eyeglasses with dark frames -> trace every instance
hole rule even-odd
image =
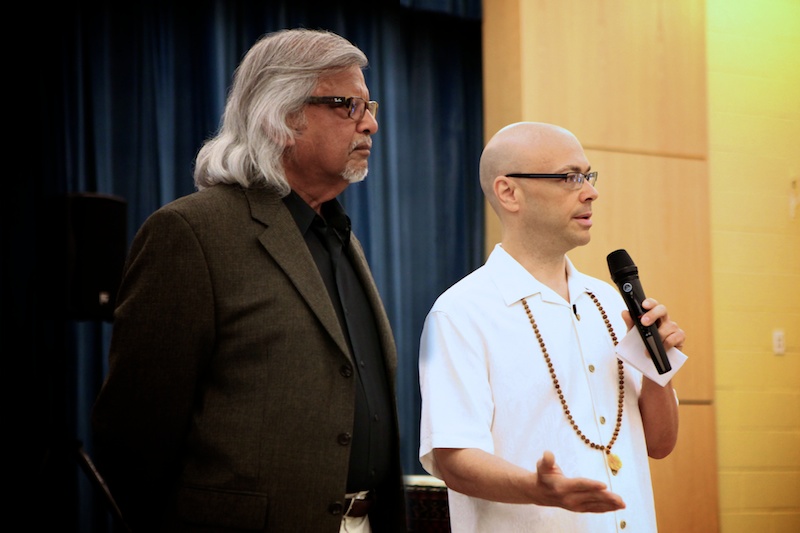
[[[598,176],[598,172],[594,171],[587,174],[577,172],[573,172],[561,174],[541,174],[519,173],[506,174],[505,176],[509,177],[535,179],[561,179],[570,188],[574,190],[582,188],[584,181],[588,181],[589,185],[595,186]]]
[[[377,116],[378,106],[378,101],[368,101],[363,98],[355,96],[348,97],[338,96],[311,96],[305,102],[309,104],[324,105],[328,105],[332,107],[345,107],[348,111],[348,116],[352,119],[358,121],[363,119],[367,110],[375,117]]]

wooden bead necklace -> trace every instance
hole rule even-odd
[[[624,366],[621,360],[617,359],[619,380],[618,387],[618,404],[616,424],[612,437],[607,445],[598,444],[593,442],[580,430],[571,413],[556,375],[555,370],[536,322],[525,298],[521,300],[541,349],[556,391],[567,419],[580,438],[593,449],[601,450],[606,454],[609,468],[614,476],[622,468],[622,460],[615,454],[610,452],[620,432],[623,415],[624,399]],[[599,301],[593,293],[587,292],[600,312],[614,345],[618,345],[618,340],[608,317]]]

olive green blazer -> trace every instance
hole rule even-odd
[[[132,243],[117,301],[109,359],[109,371],[92,413],[98,467],[118,500],[127,521],[153,531],[227,530],[338,532],[347,478],[355,399],[354,364],[328,293],[302,236],[280,196],[269,190],[220,185],[185,196],[157,210],[145,221]],[[396,348],[390,325],[359,241],[352,236],[351,258],[373,307],[395,407]],[[370,517],[375,531],[406,531],[404,497],[398,447],[395,443],[396,472],[391,484],[378,490],[378,501]]]

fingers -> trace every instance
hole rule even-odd
[[[680,328],[676,322],[670,320],[667,309],[663,304],[652,298],[646,298],[642,303],[642,307],[648,310],[642,317],[641,321],[643,325],[648,326],[657,322],[659,334],[666,349],[673,347],[680,349],[682,348],[686,337],[685,332]]]
[[[544,472],[554,470],[555,462],[555,458],[553,453],[549,451],[545,451],[542,458],[537,463],[537,471]]]
[[[603,513],[623,509],[626,507],[624,501],[618,495],[608,492],[606,497],[589,499],[576,506],[573,510],[578,512]]]
[[[641,317],[641,323],[646,326],[648,326],[656,322],[657,320],[668,321],[668,316],[666,307],[662,304],[659,304],[654,298],[646,298],[642,303],[642,307],[648,311]]]
[[[560,488],[563,498],[558,505],[575,512],[583,512],[602,513],[625,508],[625,504],[620,496],[608,490],[602,482],[583,478],[576,478],[569,480],[565,480],[564,485]]]
[[[682,349],[686,338],[685,332],[681,329],[675,323],[671,323],[669,327],[664,328],[664,332],[660,326],[659,330],[659,334],[666,349],[673,347],[678,349]]]
[[[604,513],[625,508],[625,504],[620,496],[607,490],[607,486],[602,482],[586,478],[566,478],[556,463],[554,454],[547,450],[537,462],[537,483],[539,488],[537,501],[540,505],[561,507],[576,512]]]

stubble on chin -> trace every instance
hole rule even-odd
[[[354,160],[349,161],[341,175],[345,181],[351,184],[360,182],[364,180],[368,173],[368,163],[367,159],[363,159],[362,161]],[[358,147],[364,143],[363,139],[358,139],[353,141],[350,147],[351,155]]]

